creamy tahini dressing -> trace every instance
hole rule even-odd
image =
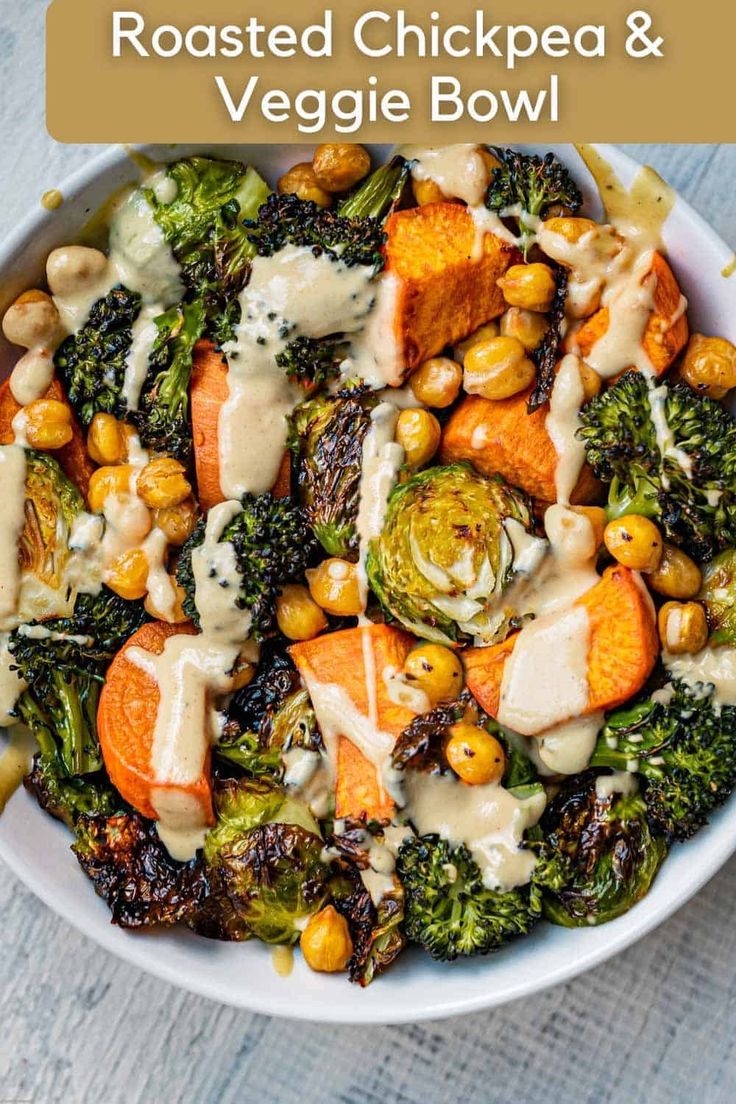
[[[395,483],[404,458],[404,449],[393,439],[399,409],[389,400],[380,403],[371,413],[371,423],[363,443],[361,473],[359,489],[359,507],[356,522],[359,544],[358,578],[363,609],[367,603],[368,587],[365,564],[370,542],[380,536],[384,523],[389,495]]]
[[[25,521],[25,496],[26,462],[24,449],[18,445],[0,446],[0,480],[5,500],[0,516],[0,630],[13,628],[16,620],[21,582],[21,570],[19,558],[19,544]]]
[[[14,399],[19,405],[24,406],[44,396],[52,382],[54,373],[53,358],[50,351],[44,348],[29,349],[16,363],[10,377],[10,389]]]
[[[449,775],[429,775],[411,771],[406,773],[404,786],[407,802],[404,810],[420,835],[437,834],[455,846],[466,845],[482,873],[483,882],[490,890],[508,890],[528,882],[535,864],[534,854],[522,846],[524,832],[538,822],[546,803],[545,793],[541,791],[526,798],[517,798],[499,784],[468,786]]]
[[[132,326],[132,340],[125,359],[125,367],[122,391],[122,395],[128,410],[134,411],[138,409],[141,391],[148,371],[148,363],[158,331],[154,320],[161,312],[159,305],[148,305],[143,308]]]
[[[585,459],[585,447],[577,435],[580,424],[579,413],[584,401],[585,395],[580,372],[580,362],[576,356],[568,354],[560,363],[550,396],[549,411],[544,424],[557,454],[555,474],[556,499],[558,503],[568,503],[578,481]]]
[[[420,181],[430,181],[436,184],[447,199],[458,198],[471,207],[476,207],[483,203],[488,185],[489,171],[477,144],[456,144],[438,147],[425,147],[413,145],[404,145],[397,151],[412,163],[411,171],[413,179]]]
[[[17,724],[10,730],[4,752],[0,755],[0,814],[30,769],[34,752],[37,747],[36,739],[33,733],[22,725]]]
[[[736,649],[727,646],[707,648],[693,655],[688,654],[676,655],[664,651],[662,657],[663,663],[672,677],[683,681],[690,687],[695,689],[699,686],[711,684],[714,688],[714,702],[718,705],[736,705]]]

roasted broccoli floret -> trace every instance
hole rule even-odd
[[[580,413],[581,427],[578,433],[585,445],[587,458],[599,478],[609,484],[608,514],[612,519],[632,512],[656,519],[670,541],[683,546],[697,559],[707,559],[719,550],[736,543],[736,422],[719,402],[695,393],[685,384],[659,384],[655,398],[646,380],[640,372],[629,371],[612,387],[586,404]],[[672,439],[663,456],[660,450],[651,403],[660,403]]]
[[[26,450],[25,508],[24,527],[19,540],[19,561],[23,580],[30,579],[42,585],[21,585],[19,615],[24,623],[38,617],[60,616],[69,615],[75,599],[66,582],[66,571],[70,557],[69,541],[74,522],[84,509],[84,500],[76,487],[64,474],[57,460],[47,453]]]
[[[18,716],[38,737],[43,759],[52,759],[63,775],[85,775],[97,772],[102,765],[96,726],[97,705],[105,670],[115,653],[143,622],[145,615],[141,603],[127,602],[104,588],[98,596],[82,594],[77,597],[72,617],[48,619],[41,624],[24,625],[13,631],[8,642],[15,666],[28,685],[16,705]]]
[[[667,853],[667,846],[663,837],[653,834],[648,822],[646,801],[637,793],[618,793],[616,779],[596,778],[595,772],[589,771],[568,781],[549,803],[540,821],[544,837],[543,850],[549,862],[557,862],[560,884],[546,887],[544,897],[544,915],[554,923],[568,927],[585,927],[604,923],[625,913],[647,893]]]
[[[709,643],[713,646],[736,645],[736,549],[728,548],[713,559],[703,570],[703,582],[700,598],[705,605],[710,631]]]
[[[224,529],[219,542],[232,544],[241,585],[237,603],[238,607],[251,612],[253,637],[260,639],[272,628],[275,616],[275,600],[283,583],[299,579],[308,565],[316,547],[300,507],[289,498],[275,498],[269,493],[259,495],[245,494],[241,501],[242,509]],[[192,552],[204,541],[205,523],[200,521],[184,546],[177,567],[177,580],[185,592],[184,611],[199,626],[199,612],[196,607]]]
[[[366,565],[369,584],[385,611],[418,636],[441,643],[453,642],[465,636],[478,636],[489,643],[502,638],[509,632],[510,612],[501,598],[513,576],[513,547],[503,524],[510,519],[529,529],[531,516],[525,497],[498,477],[490,479],[477,473],[466,463],[429,468],[396,485],[390,493],[382,534],[370,543]]]
[[[203,333],[205,322],[205,311],[201,300],[189,304],[175,306],[156,318],[157,336],[150,356],[147,377],[142,389],[138,409],[129,413],[129,420],[136,426],[142,446],[152,451],[168,454],[184,462],[189,459],[192,447],[192,437],[189,416],[189,386],[194,346]]]
[[[311,388],[319,387],[337,378],[340,373],[340,365],[346,354],[346,346],[338,339],[333,340],[307,337],[302,336],[290,343],[283,352],[279,353],[275,358],[277,365],[285,370],[286,374],[292,381]]]
[[[104,411],[122,419],[126,412],[126,404],[123,394],[126,357],[132,341],[132,327],[140,311],[141,296],[119,285],[115,287],[93,305],[85,324],[61,343],[54,356],[54,363],[70,402],[83,426],[89,425],[95,413]]]
[[[182,269],[182,277],[190,297],[202,301],[209,331],[218,344],[231,338],[240,313],[237,298],[247,279],[249,263],[255,252],[244,231],[244,219],[254,217],[269,193],[269,188],[255,170],[235,162],[196,156],[171,163],[165,171],[175,193],[172,199],[165,201],[157,197],[156,191],[148,188],[146,195],[154,211],[154,216]]]
[[[358,538],[355,525],[358,513],[364,439],[371,425],[371,412],[379,401],[375,393],[349,388],[333,396],[324,395],[302,403],[292,415],[291,445],[296,469],[297,493],[308,523],[325,551],[330,555],[355,561],[358,557]]]
[[[318,824],[304,804],[287,796],[284,790],[270,782],[244,779],[224,781],[214,794],[218,825],[206,836],[204,854],[211,895],[226,900],[228,908],[234,909],[246,930],[267,942],[292,944],[298,941],[303,922],[319,908],[326,898],[330,868],[322,859],[323,844]]]
[[[635,770],[642,780],[643,795],[649,819],[656,830],[675,840],[685,840],[707,823],[708,815],[728,797],[736,785],[736,706],[714,706],[712,685],[695,690],[677,680],[654,697],[611,714],[599,737],[590,765],[618,770]]]
[[[524,154],[511,149],[493,149],[502,164],[493,170],[486,200],[488,208],[502,215],[509,215],[518,219],[523,252],[525,257],[534,239],[533,227],[529,223],[531,219],[544,218],[551,206],[558,204],[568,208],[574,213],[582,205],[582,194],[567,170],[550,151],[544,158],[533,155]]]
[[[24,780],[24,785],[46,812],[65,823],[70,829],[74,829],[80,817],[84,815],[110,816],[121,813],[124,809],[122,800],[112,787],[103,771],[81,777],[67,775],[58,756],[56,741],[44,724],[34,730],[41,750],[34,757],[32,769]]]
[[[72,847],[82,868],[92,881],[98,895],[106,901],[111,911],[113,923],[125,928],[137,928],[161,925],[171,925],[196,915],[205,903],[208,889],[203,863],[199,858],[187,863],[180,863],[172,859],[157,834],[154,823],[135,813],[129,812],[114,816],[82,816],[75,823],[76,841]]]
[[[405,907],[404,931],[409,940],[419,944],[437,960],[453,960],[460,956],[486,954],[499,948],[511,939],[528,933],[540,918],[542,910],[542,885],[559,883],[554,861],[539,859],[529,884],[506,891],[491,890],[484,885],[480,869],[465,845],[455,846],[435,835],[412,837],[403,843],[398,855],[397,872],[404,889]]]

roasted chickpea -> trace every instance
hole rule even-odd
[[[364,610],[361,596],[356,565],[345,560],[337,558],[331,558],[324,561],[315,568],[306,572],[310,594],[314,600],[323,610],[335,616],[356,616]]]
[[[451,649],[437,643],[424,643],[410,651],[404,663],[404,674],[407,682],[424,692],[432,706],[444,701],[452,701],[456,699],[463,685],[463,668],[457,653]]]
[[[546,219],[544,223],[544,229],[564,237],[567,242],[575,244],[586,234],[597,229],[598,224],[591,219],[579,217],[552,217]]]
[[[419,468],[433,458],[439,446],[441,435],[441,428],[435,416],[428,411],[421,408],[410,408],[401,411],[397,420],[395,432],[396,441],[404,448],[406,463],[413,468]]]
[[[549,321],[545,315],[518,307],[510,307],[500,318],[500,329],[501,335],[518,339],[527,352],[532,352],[539,346],[549,327]]]
[[[681,600],[693,598],[700,592],[702,581],[702,573],[697,564],[682,550],[665,542],[661,560],[656,570],[648,574],[647,581],[650,587],[657,593],[669,598]]]
[[[313,157],[312,165],[317,184],[327,193],[337,193],[347,191],[364,178],[370,170],[371,162],[369,153],[362,145],[347,143],[329,143],[318,146]]]
[[[328,627],[328,622],[322,609],[313,599],[307,587],[297,584],[287,584],[282,587],[276,602],[276,616],[279,629],[289,640],[304,641],[314,638]]]
[[[710,337],[696,333],[691,336],[683,359],[679,369],[680,376],[696,391],[715,399],[722,399],[730,389],[736,386],[736,346],[724,337]]]
[[[182,623],[188,620],[183,608],[183,602],[186,594],[174,576],[169,576],[174,596],[173,606],[168,605],[164,608],[159,608],[150,592],[146,596],[144,603],[145,610],[154,619],[174,624]]]
[[[153,517],[153,522],[155,526],[162,530],[168,543],[176,548],[182,546],[191,534],[194,528],[197,517],[197,511],[194,499],[190,497],[173,507],[165,507],[154,510]]]
[[[103,513],[105,500],[112,495],[130,494],[131,482],[134,470],[131,465],[104,466],[95,470],[91,475],[88,491],[88,502],[91,513]]]
[[[39,347],[53,349],[61,339],[64,333],[58,309],[49,295],[41,290],[30,290],[20,295],[5,313],[2,323],[3,333],[9,342],[28,349]]]
[[[24,407],[46,394],[53,381],[54,373],[54,363],[50,352],[44,349],[29,349],[16,363],[11,374],[9,384],[12,395],[18,404]]]
[[[108,258],[99,250],[79,245],[71,245],[54,249],[47,258],[46,269],[47,281],[52,294],[62,296],[74,294],[98,281],[108,264]]]
[[[622,565],[633,570],[648,572],[656,571],[662,558],[663,550],[662,538],[658,528],[651,520],[639,515],[631,514],[610,522],[604,530],[604,542],[610,554]]]
[[[53,399],[38,399],[24,407],[22,413],[25,437],[30,447],[44,451],[51,451],[61,448],[70,442],[73,436],[70,407],[66,403]]]
[[[346,919],[331,905],[327,905],[310,918],[300,938],[300,947],[306,963],[312,970],[320,972],[340,972],[345,970],[353,952],[353,945]]]
[[[311,162],[304,162],[293,166],[277,181],[277,190],[279,194],[295,194],[299,199],[313,201],[319,208],[329,208],[332,203],[332,196],[318,184]]]
[[[580,359],[579,364],[579,372],[584,394],[584,401],[587,402],[599,394],[602,387],[602,381],[597,372],[584,361]]]
[[[658,626],[660,639],[664,649],[672,654],[696,653],[704,648],[708,639],[708,626],[705,611],[702,605],[696,602],[681,603],[673,601],[663,604],[658,615]]]
[[[514,306],[537,312],[544,313],[550,309],[556,290],[555,276],[551,268],[543,263],[512,265],[497,282],[509,306]]]
[[[460,364],[464,364],[464,359],[470,349],[474,346],[492,339],[499,335],[499,325],[496,321],[491,321],[480,327],[455,346],[453,351],[455,358]]]
[[[99,412],[94,415],[88,431],[87,440],[87,451],[94,462],[101,465],[114,465],[123,463],[127,460],[128,452],[129,427],[120,422],[111,414]]]
[[[414,178],[412,180],[412,191],[416,202],[419,206],[423,206],[435,203],[448,202],[439,186],[435,181],[428,179],[423,180]]]
[[[413,374],[410,381],[412,390],[418,401],[428,406],[442,409],[452,404],[458,396],[462,383],[463,373],[461,365],[447,357],[435,357],[423,362]]]
[[[590,524],[593,531],[596,548],[600,548],[604,542],[604,534],[607,523],[606,511],[602,507],[594,506],[571,506],[570,509],[575,513],[586,517]]]
[[[517,338],[500,336],[471,347],[464,359],[464,390],[470,394],[477,394],[492,400],[503,400],[526,390],[532,383],[536,374],[535,366],[526,354],[524,347]]]
[[[190,497],[193,489],[186,477],[183,465],[172,457],[159,457],[149,462],[141,471],[137,479],[136,488],[139,497],[151,508],[175,507]]]
[[[145,551],[141,548],[132,548],[120,554],[109,564],[105,573],[105,582],[109,588],[121,597],[127,600],[137,600],[143,598],[147,592],[147,582],[149,571],[149,564]]]
[[[497,739],[483,728],[463,722],[458,722],[449,728],[449,737],[445,747],[445,755],[449,765],[462,781],[469,785],[482,785],[499,782],[503,776],[505,765],[505,755],[503,747]]]

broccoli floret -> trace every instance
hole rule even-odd
[[[196,156],[172,163],[167,168],[167,175],[176,185],[176,194],[170,202],[161,202],[152,189],[147,190],[146,195],[154,211],[154,216],[182,269],[182,277],[191,298],[199,299],[203,304],[209,332],[218,344],[230,339],[240,314],[237,298],[247,279],[249,264],[255,252],[244,231],[244,219],[254,217],[269,193],[269,188],[255,170],[235,162]]]
[[[736,422],[719,402],[693,392],[686,384],[660,384],[664,412],[673,443],[664,456],[660,453],[652,413],[650,388],[642,374],[630,370],[610,389],[589,402],[581,411],[579,435],[585,445],[587,458],[599,478],[609,484],[608,514],[612,519],[632,512],[656,519],[669,541],[684,547],[697,559],[708,559],[717,551],[736,542]]]
[[[139,409],[129,414],[129,419],[137,429],[142,445],[151,451],[165,453],[185,462],[189,459],[192,447],[192,437],[189,419],[189,386],[194,346],[203,333],[205,322],[204,306],[199,300],[186,305],[175,306],[156,318],[157,336],[150,356],[147,377],[141,393]]]
[[[696,691],[677,680],[666,692],[610,715],[599,737],[590,765],[618,770],[635,769],[642,780],[643,795],[649,819],[658,831],[675,840],[686,840],[707,823],[708,815],[728,797],[736,785],[736,706],[714,707],[712,687],[699,687]]]
[[[87,321],[78,331],[65,339],[55,352],[54,363],[70,402],[84,427],[89,425],[96,412],[107,412],[121,419],[126,413],[126,405],[123,393],[126,357],[132,341],[132,327],[140,311],[141,296],[121,286],[116,286],[92,306]]]
[[[403,843],[398,855],[397,872],[404,889],[405,899],[404,931],[410,941],[420,944],[437,960],[452,960],[460,956],[485,954],[498,949],[512,938],[529,933],[540,917],[542,910],[541,885],[557,884],[554,866],[545,859],[540,860],[528,885],[505,891],[492,890],[484,886],[480,869],[465,845],[455,846],[435,835],[420,837],[412,837]]]
[[[508,214],[518,218],[522,248],[525,258],[534,239],[533,227],[529,226],[529,219],[544,218],[550,207],[558,204],[568,208],[574,213],[582,205],[582,194],[567,170],[550,151],[544,158],[533,155],[524,154],[511,149],[493,149],[501,164],[493,170],[486,200],[488,208],[502,215]]]
[[[319,542],[328,554],[356,561],[358,557],[358,538],[355,525],[358,513],[364,439],[371,425],[371,411],[379,401],[374,393],[354,389],[341,391],[335,396],[321,396],[302,403],[292,415],[290,445],[295,458],[297,492],[307,520]]]
[[[311,338],[302,336],[290,343],[283,352],[279,353],[275,358],[278,366],[284,369],[289,379],[310,388],[319,387],[338,377],[340,373],[340,365],[345,356],[346,346],[338,340]]]
[[[395,155],[391,161],[375,170],[347,197],[338,204],[337,213],[342,218],[372,218],[384,223],[388,217],[397,207],[401,201],[410,173],[410,163],[400,155]]]
[[[45,726],[36,727],[35,731],[41,750],[34,756],[32,768],[24,780],[24,785],[46,812],[65,823],[70,829],[74,829],[79,818],[84,815],[112,816],[123,811],[123,802],[111,785],[103,771],[82,777],[69,776],[64,771],[57,754],[56,742]]]
[[[594,771],[588,771],[567,781],[549,803],[539,824],[544,834],[543,853],[556,870],[559,879],[556,885],[546,885],[544,896],[544,915],[554,923],[568,927],[583,927],[605,923],[625,913],[647,893],[667,853],[667,845],[663,837],[653,834],[648,821],[646,804],[638,793],[618,793],[615,786],[598,780]]]
[[[316,543],[310,533],[301,508],[289,498],[276,499],[269,492],[261,495],[245,494],[241,501],[242,509],[226,527],[219,539],[220,543],[230,543],[233,547],[241,584],[237,605],[251,612],[253,636],[258,640],[272,628],[275,617],[275,604],[279,589],[286,582],[297,580],[302,576],[316,548]],[[185,592],[184,611],[199,626],[199,612],[196,605],[194,573],[192,567],[192,552],[204,541],[205,523],[200,521],[184,546],[177,567],[177,580]]]
[[[102,766],[96,723],[98,701],[105,670],[115,653],[143,622],[145,615],[141,604],[125,601],[104,588],[97,596],[82,594],[77,597],[72,617],[52,619],[13,630],[8,645],[19,673],[28,685],[16,705],[18,717],[37,735],[43,759],[53,760],[53,766],[67,777],[96,773]]]

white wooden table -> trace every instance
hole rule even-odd
[[[156,1102],[198,1104],[445,1104],[450,1101],[478,1104],[545,1102],[549,1104],[730,1104],[736,1097],[736,1057],[733,1026],[736,1009],[736,863],[734,859],[691,903],[647,939],[609,963],[567,985],[500,1010],[439,1024],[373,1029],[311,1027],[234,1011],[182,993],[121,963],[86,940],[37,901],[4,868],[0,868],[0,1103],[132,1104]],[[96,147],[59,147],[44,135],[42,95],[42,0],[12,5],[6,0],[0,5],[0,128],[3,142],[0,236],[69,171],[84,163]],[[654,146],[629,147],[633,156],[651,163],[716,226],[725,238],[736,246],[736,147]]]

